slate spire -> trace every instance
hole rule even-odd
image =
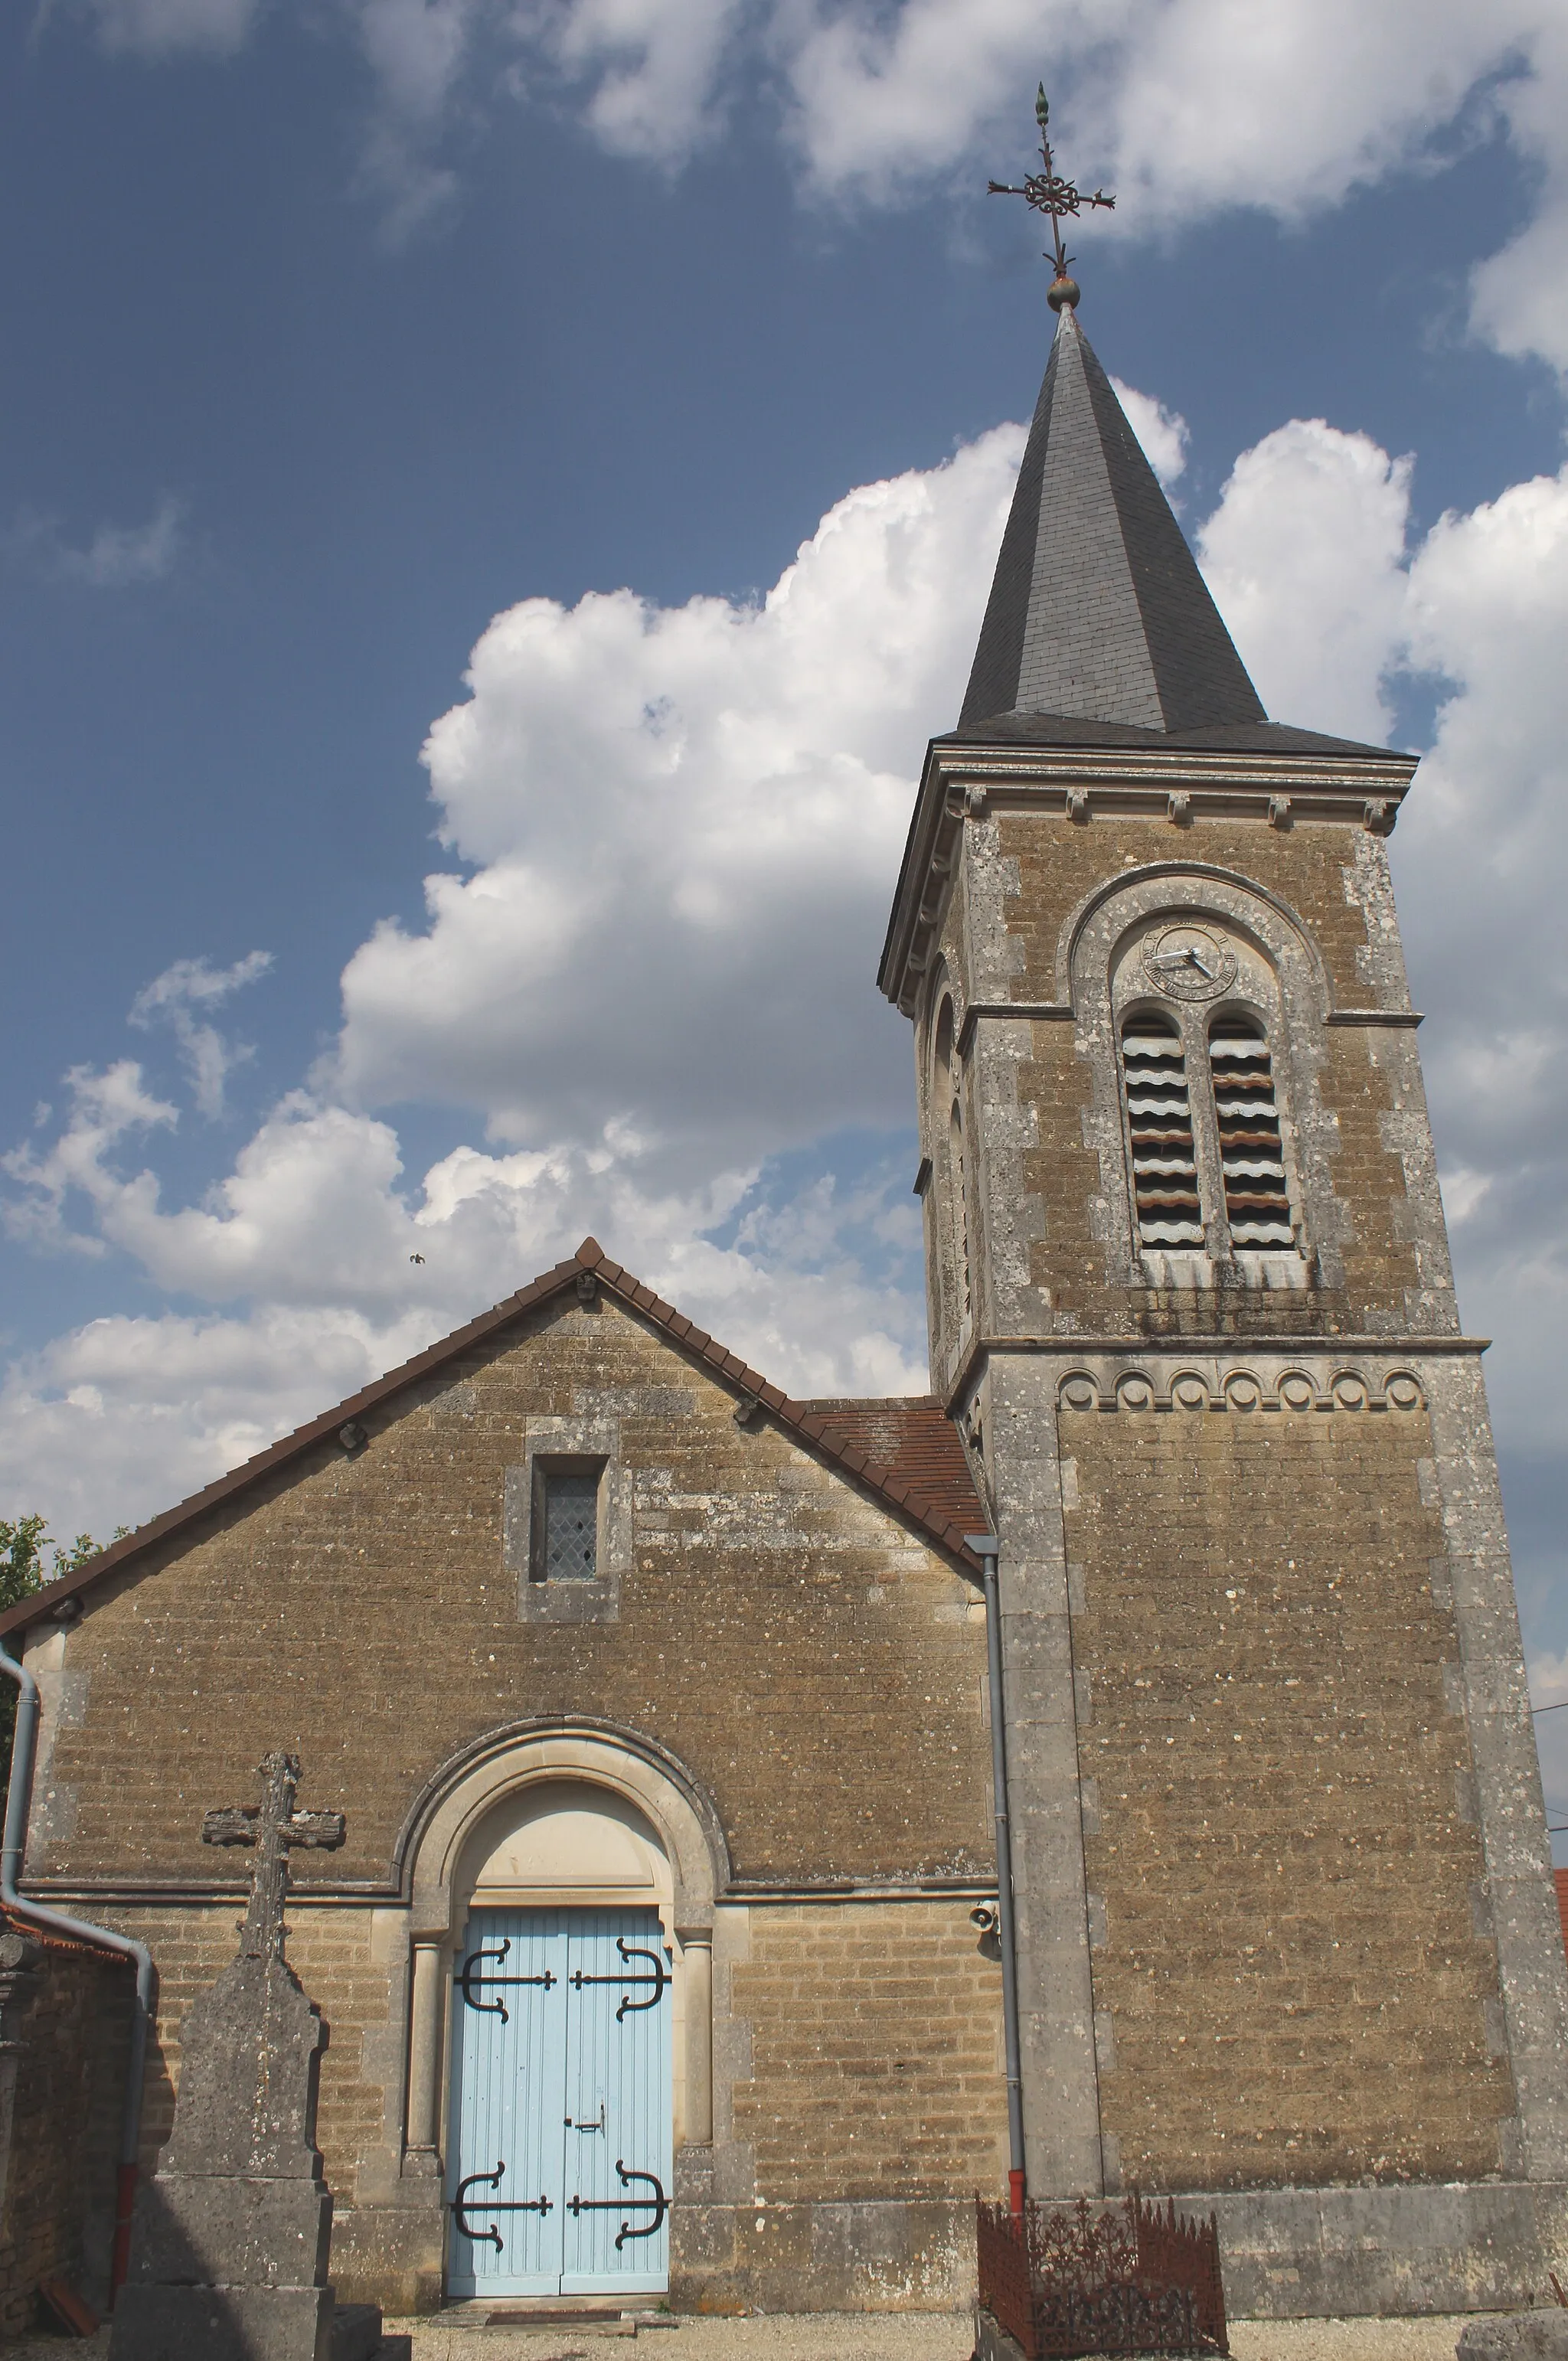
[[[1162,490],[1071,308],[1078,291],[1070,281],[1029,435],[960,719],[960,730],[1009,715],[1045,714],[1175,732],[1265,721],[1266,714]]]

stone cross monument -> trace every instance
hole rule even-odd
[[[319,2062],[328,2031],[282,1956],[289,1850],[295,1846],[335,1848],[345,1836],[342,1814],[294,1810],[299,1759],[274,1752],[259,1766],[264,1802],[206,1814],[203,1842],[255,1846],[256,1861],[238,1956],[189,2014],[181,2032],[182,2063],[172,2136],[137,2202],[128,2278],[115,2307],[111,2361],[167,2361],[199,2354],[207,2361],[328,2361],[344,2345],[334,2334],[334,2295],[327,2279],[332,2202],[314,2140]]]
[[[288,1883],[288,1851],[296,1846],[334,1850],[345,1840],[345,1816],[334,1812],[301,1812],[292,1807],[301,1768],[297,1757],[274,1752],[258,1768],[265,1786],[264,1804],[215,1809],[204,1815],[202,1839],[207,1844],[255,1846],[258,1850],[247,1917],[242,1929],[241,1959],[281,1958],[284,1932],[282,1913]]]

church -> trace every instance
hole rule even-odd
[[[245,1860],[202,1842],[204,1816],[255,1803],[263,1757],[298,1755],[301,1808],[344,1816],[344,1842],[293,1859],[288,1958],[329,2028],[319,2107],[338,2292],[405,2313],[470,2299],[626,2295],[707,2312],[959,2305],[974,2286],[973,2194],[1095,2199],[1136,2189],[1217,2216],[1230,2310],[1250,2315],[1447,2311],[1519,2301],[1568,2250],[1568,1992],[1480,1356],[1459,1320],[1386,850],[1415,760],[1269,721],[1060,278],[1056,332],[959,724],[929,744],[881,958],[880,989],[911,1021],[933,1386],[924,1400],[791,1400],[588,1239],[574,1257],[9,1613],[45,1702],[22,1892],[145,1942],[158,1969],[142,2119],[144,2172],[170,2134],[184,2016],[232,1955]],[[1012,1879],[999,1891],[992,1734],[1002,1736]]]

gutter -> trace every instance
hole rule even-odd
[[[0,1854],[0,1901],[21,1920],[134,1961],[136,1983],[117,2177],[110,2300],[110,2309],[127,2272],[131,2227],[137,2179],[146,2054],[153,2004],[154,1970],[150,1950],[135,1939],[27,1899],[16,1889],[23,1867],[39,1721],[39,1693],[36,1678],[0,1644],[0,1672],[16,1683],[18,1692],[10,1778]]]
[[[986,1612],[998,1894],[998,1934],[1002,1965],[1006,2086],[1009,2125],[1009,2203],[1014,2219],[1022,2220],[1025,2191],[1025,2168],[1021,2079],[1021,2043],[1014,1936],[1014,1909],[998,1575],[999,1539],[989,1534],[965,1536],[967,1545],[981,1560]]]

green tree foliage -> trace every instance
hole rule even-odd
[[[90,1534],[81,1533],[66,1547],[50,1541],[43,1515],[30,1514],[11,1521],[0,1517],[0,1614],[7,1610],[47,1585],[67,1576],[95,1554],[99,1546]],[[15,1723],[16,1690],[8,1678],[0,1677],[0,1793],[8,1784],[11,1746]]]

